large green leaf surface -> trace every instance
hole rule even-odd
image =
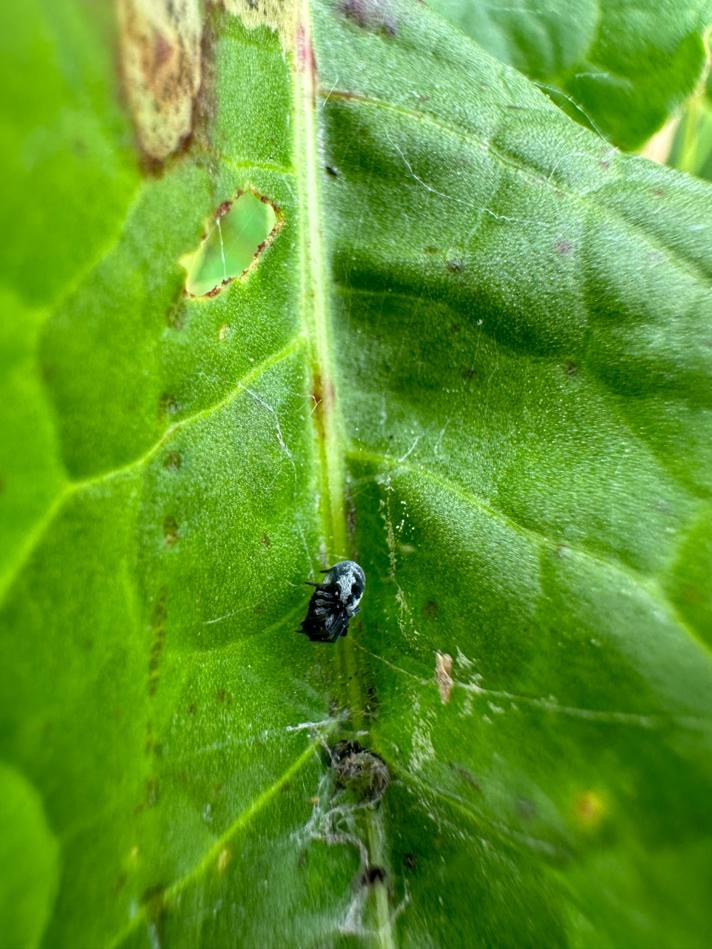
[[[705,63],[704,31],[712,24],[712,6],[708,0],[548,0],[540,3],[523,0],[481,3],[476,0],[428,0],[429,5],[441,12],[494,55],[517,68],[542,85],[558,105],[579,122],[593,128],[621,148],[632,149],[641,146],[680,105],[693,90]]]
[[[203,15],[201,85],[192,107],[192,135],[160,157],[141,155],[141,116],[118,61],[117,21],[106,6],[30,0],[2,27],[3,142],[2,380],[0,462],[1,715],[4,945],[92,949],[99,946],[704,946],[709,932],[712,765],[711,478],[710,186],[640,159],[622,157],[566,117],[537,89],[420,5],[358,1],[209,7]],[[183,266],[225,204],[248,189],[279,210],[280,227],[248,272],[211,296],[186,296]],[[318,568],[345,556],[359,560],[368,576],[361,614],[337,645],[313,643],[297,633]],[[391,784],[375,802],[337,785],[325,745],[354,737],[386,761]],[[153,63],[171,62],[171,42],[155,40]]]

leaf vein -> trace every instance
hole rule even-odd
[[[288,782],[297,774],[312,757],[319,747],[319,741],[312,742],[272,784],[258,795],[256,799],[236,817],[223,833],[218,837],[191,869],[165,889],[162,896],[166,903],[176,899],[185,889],[205,875],[212,866],[216,864],[224,847],[254,820]],[[109,949],[116,949],[133,933],[138,926],[148,920],[149,908],[145,903],[123,931],[109,943]]]
[[[121,466],[81,479],[66,481],[28,534],[26,542],[15,561],[6,570],[0,581],[0,609],[8,593],[19,577],[67,500],[79,492],[96,486],[118,477],[129,475],[149,462],[176,432],[225,408],[246,391],[246,386],[298,350],[304,341],[301,334],[294,337],[279,351],[257,365],[244,376],[220,400],[177,421],[165,429],[160,438],[140,456]]]
[[[708,645],[685,620],[654,577],[648,577],[622,561],[601,556],[581,546],[572,545],[568,540],[556,541],[540,531],[517,522],[510,516],[492,506],[456,482],[421,465],[353,445],[347,454],[350,458],[386,468],[397,476],[401,473],[426,479],[446,492],[457,497],[467,506],[490,517],[508,529],[534,542],[539,548],[543,547],[555,551],[560,543],[565,545],[567,550],[605,569],[613,569],[625,576],[635,587],[641,589],[662,610],[667,613],[674,623],[703,649],[708,657],[712,657],[712,651]]]
[[[454,126],[431,113],[390,102],[379,97],[357,94],[344,90],[329,90],[328,99],[345,102],[354,107],[369,106],[397,113],[416,122],[426,121],[443,132],[461,139],[468,140],[485,150],[496,160],[521,174],[532,182],[564,193],[588,208],[609,216],[632,231],[638,239],[642,239],[651,249],[663,255],[669,264],[684,273],[698,283],[711,284],[712,278],[700,264],[685,256],[672,246],[664,244],[652,236],[650,232],[612,207],[595,204],[588,200],[586,193],[577,192],[564,186],[563,182],[551,180],[551,174],[547,175],[495,147],[491,142],[477,135],[472,128]],[[320,88],[320,95],[326,100],[326,91]]]

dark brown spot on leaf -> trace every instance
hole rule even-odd
[[[387,0],[342,0],[340,9],[343,14],[358,26],[364,29],[380,32],[388,36],[394,36],[397,31],[396,22]]]
[[[167,612],[166,603],[166,592],[164,588],[160,593],[155,603],[151,622],[152,640],[148,666],[148,692],[150,696],[154,695],[158,686],[160,661],[165,641]]]
[[[186,310],[182,300],[169,307],[166,313],[166,324],[174,330],[179,331],[185,327],[186,319]]]
[[[169,515],[164,519],[163,530],[165,543],[170,546],[175,545],[179,539],[179,527],[175,518]]]
[[[182,456],[179,451],[173,450],[175,451],[169,451],[164,458],[164,468],[173,471],[179,470],[182,465]]]
[[[439,609],[437,602],[433,600],[428,600],[423,607],[423,613],[427,618],[431,619],[436,617],[438,613]]]
[[[367,697],[364,706],[364,715],[367,719],[376,717],[378,709],[378,701],[376,692],[374,686],[369,686],[367,690]]]

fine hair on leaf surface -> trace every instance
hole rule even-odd
[[[20,16],[4,10],[4,143],[6,251],[0,264],[0,652],[5,862],[0,873],[0,927],[10,947],[381,946],[705,946],[710,924],[712,746],[712,401],[710,184],[617,150],[637,146],[693,87],[701,67],[675,57],[698,52],[701,10],[673,2],[644,6],[636,63],[658,63],[667,36],[669,96],[653,74],[589,105],[593,132],[544,92],[556,63],[535,70],[534,57],[558,48],[568,67],[629,55],[631,5],[603,3],[595,25],[577,0],[552,34],[533,30],[531,13],[493,16],[499,45],[407,0],[122,1],[117,7],[32,0]],[[301,635],[315,587],[345,565],[367,584],[328,590],[341,636]],[[621,22],[619,52],[607,42]],[[630,140],[619,137],[628,109]]]

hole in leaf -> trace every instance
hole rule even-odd
[[[186,292],[192,296],[214,296],[233,280],[245,274],[272,240],[281,223],[278,209],[265,198],[249,191],[239,192],[234,200],[223,202],[218,208],[199,247],[193,252],[184,256],[180,262],[186,271]]]

